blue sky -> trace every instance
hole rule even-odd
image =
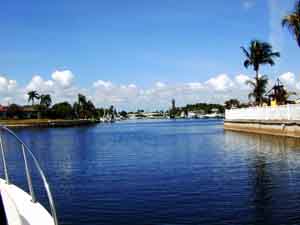
[[[271,42],[283,55],[275,68],[265,67],[262,72],[267,74],[273,79],[287,72],[293,73],[296,80],[300,74],[300,65],[298,61],[300,50],[289,33],[281,28],[280,20],[283,15],[293,8],[294,0],[226,0],[210,1],[188,0],[184,1],[174,0],[103,0],[71,1],[67,0],[41,1],[28,0],[26,1],[2,1],[0,19],[0,74],[10,80],[15,80],[20,88],[28,87],[34,75],[40,76],[45,82],[53,79],[53,72],[58,71],[71,71],[73,90],[77,89],[83,91],[89,90],[96,81],[100,80],[119,86],[133,84],[143,91],[152,90],[153,85],[158,82],[172,86],[178,86],[188,83],[203,83],[220,74],[225,74],[231,79],[240,74],[251,76],[252,71],[244,69],[242,64],[243,58],[240,47],[248,44],[251,39],[258,39]],[[119,106],[130,108],[130,100],[128,99]],[[98,104],[111,104],[107,101]],[[11,97],[5,92],[6,99]],[[160,107],[165,107],[163,102]]]

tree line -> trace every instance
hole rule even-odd
[[[197,104],[187,104],[186,106],[182,107],[176,107],[169,110],[171,111],[167,112],[170,116],[171,118],[175,118],[180,117],[183,112],[185,116],[188,116],[188,112],[198,112],[204,115],[205,114],[210,114],[214,112],[215,109],[217,112],[218,113],[224,113],[225,109],[223,105],[219,104],[200,103],[195,103]]]
[[[57,103],[52,106],[52,99],[50,94],[40,94],[36,91],[31,91],[27,93],[28,97],[28,102],[31,102],[31,106],[21,106],[16,104],[12,104],[8,106],[7,111],[7,118],[16,118],[20,119],[31,118],[37,118],[41,119],[45,118],[54,119],[98,119],[107,116],[113,118],[117,113],[116,109],[111,105],[108,109],[102,108],[96,108],[91,100],[87,100],[86,96],[79,94],[78,95],[77,101],[74,102],[73,105],[66,101]]]

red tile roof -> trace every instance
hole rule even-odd
[[[6,106],[4,106],[0,105],[0,112],[7,112],[8,107]]]

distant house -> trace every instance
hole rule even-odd
[[[205,111],[201,109],[200,110],[188,111],[187,113],[187,117],[190,118],[202,118],[205,113]]]
[[[39,117],[39,111],[34,108],[33,106],[23,106],[22,109],[24,118],[30,119],[34,119]]]
[[[7,111],[8,107],[6,106],[4,106],[0,105],[0,119],[6,119],[7,117]]]
[[[180,115],[181,118],[186,118],[187,116],[185,112],[183,110]]]
[[[211,111],[213,113],[219,113],[219,109],[215,108],[212,108]]]
[[[193,110],[195,111],[190,111],[187,113],[187,117],[190,118],[202,118],[205,113],[205,111],[203,110]]]
[[[192,112],[188,112],[188,118],[197,118],[197,113],[190,111]]]

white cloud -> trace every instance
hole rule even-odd
[[[282,74],[279,78],[282,82],[288,85],[294,85],[295,83],[295,74],[291,73],[292,72],[289,72]]]
[[[17,86],[17,81],[15,80],[11,80],[7,78],[4,76],[0,76],[0,92],[11,91],[13,91]]]
[[[280,76],[279,77],[280,81],[285,85],[286,85],[287,89],[292,92],[299,90],[300,90],[300,81],[298,80],[297,79],[294,73],[290,72],[286,72],[288,73],[285,73]]]
[[[91,90],[91,95],[93,100],[96,104],[97,105],[107,107],[111,105],[120,106],[125,108],[129,105],[133,105],[136,100],[139,93],[139,89],[138,88],[135,84],[131,84],[127,85],[121,84],[120,85],[114,84],[110,81],[109,81],[98,80],[93,83],[93,90]]]
[[[205,82],[205,84],[209,85],[212,88],[217,91],[226,91],[228,89],[233,87],[234,85],[233,81],[228,77],[229,76],[225,74],[221,74],[216,77],[214,77]]]
[[[251,79],[249,76],[243,74],[239,74],[241,75],[237,75],[235,78],[235,81],[239,84],[241,85],[247,83],[245,82]]]
[[[242,89],[247,89],[250,87],[245,83],[249,80],[251,80],[253,79],[248,76],[243,74],[240,74],[236,76],[234,80],[235,80],[235,82],[241,90]]]
[[[51,94],[53,102],[64,101],[68,101],[73,102],[77,97],[78,93],[87,93],[84,89],[74,86],[73,83],[74,76],[71,71],[65,70],[67,71],[55,71],[52,75],[52,79],[50,80],[45,80],[42,76],[38,75],[34,75],[25,88],[21,89],[20,92],[22,92],[22,98],[27,101],[27,92],[30,91],[34,90],[41,94]]]
[[[194,90],[198,90],[203,88],[205,87],[201,84],[203,83],[197,82],[191,82],[186,84],[188,88],[190,88]]]
[[[247,101],[249,87],[245,84],[245,80],[252,79],[248,76],[243,74],[239,74],[235,76],[229,76],[226,74],[220,74],[202,82],[192,82],[173,84],[168,84],[161,82],[157,82],[146,88],[132,83],[128,84],[117,84],[111,81],[97,80],[88,87],[84,88],[77,86],[75,82],[75,76],[64,83],[53,79],[46,80],[43,76],[37,75],[33,76],[31,80],[25,86],[19,86],[17,81],[4,76],[0,76],[0,104],[6,104],[14,102],[20,104],[27,104],[27,91],[35,90],[42,94],[51,94],[54,103],[64,101],[74,102],[77,98],[78,93],[82,93],[94,102],[97,107],[106,107],[113,105],[120,109],[130,110],[143,109],[147,110],[166,109],[170,107],[171,101],[174,97],[178,106],[200,102],[221,103],[230,98],[238,98],[242,101]],[[280,78],[284,83],[288,85],[289,90],[295,90],[300,89],[300,81],[292,72],[288,72],[281,75]],[[270,79],[271,86],[275,83]],[[68,83],[67,87],[63,85]]]
[[[54,86],[54,82],[51,80],[49,80],[45,81],[42,77],[38,75],[34,75],[29,83],[26,88],[27,91],[31,91],[34,90],[38,91],[43,92],[51,91],[53,86]]]
[[[52,75],[52,79],[62,86],[64,87],[68,87],[71,86],[72,82],[74,78],[74,77],[73,73],[69,70],[64,70],[62,71],[55,71]]]
[[[155,86],[158,88],[163,88],[167,85],[164,83],[159,81],[155,83]]]
[[[100,87],[109,88],[113,86],[111,82],[109,81],[98,80],[94,82],[93,85],[93,86],[97,88],[98,87]]]
[[[134,84],[131,84],[127,86],[130,88],[136,88],[138,87]]]
[[[16,80],[12,80],[6,77],[7,76],[0,75],[0,104],[8,104],[13,102],[14,98],[19,100],[19,98],[18,85]]]

